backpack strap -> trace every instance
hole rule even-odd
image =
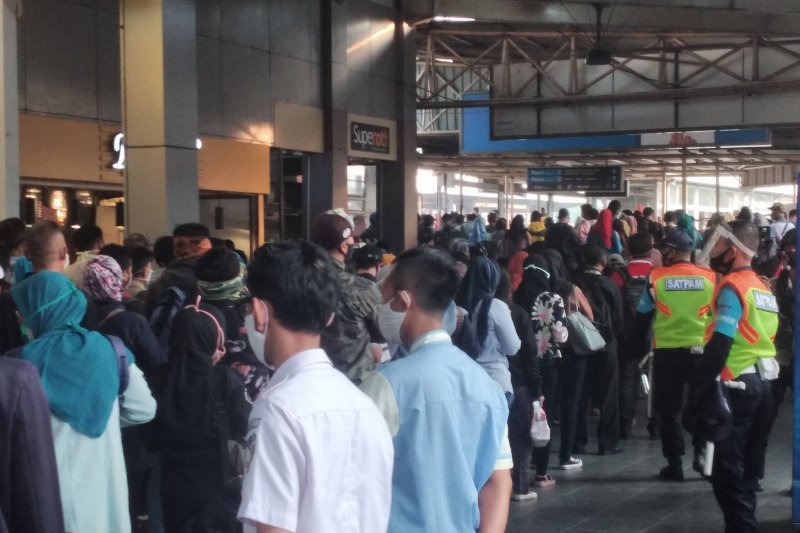
[[[118,396],[120,407],[124,404],[123,396],[129,384],[129,362],[126,348],[122,340],[118,337],[111,335],[106,335],[106,337],[110,342],[115,352],[118,368],[119,383]]]

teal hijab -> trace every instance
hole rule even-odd
[[[118,393],[119,381],[116,356],[110,341],[101,334],[89,331],[79,326],[87,307],[86,298],[65,275],[54,272],[39,272],[14,285],[11,290],[12,297],[25,321],[23,325],[31,331],[34,340],[24,346],[20,357],[34,364],[38,369],[53,415],[69,424],[76,431],[93,438],[101,436],[105,430]]]

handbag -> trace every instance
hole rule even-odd
[[[570,312],[566,317],[569,334],[569,339],[576,354],[580,356],[585,356],[599,351],[605,348],[606,342],[598,329],[596,324],[574,306],[570,303]]]
[[[540,448],[545,446],[550,442],[551,436],[550,428],[547,422],[546,413],[538,400],[533,402],[533,415],[530,432],[534,447]]]

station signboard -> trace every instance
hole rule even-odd
[[[528,168],[527,173],[528,192],[574,192],[597,193],[624,193],[626,189],[623,177],[623,166],[593,166],[591,167],[550,167]]]

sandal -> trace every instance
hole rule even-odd
[[[551,475],[547,474],[542,476],[536,475],[534,481],[534,485],[537,487],[546,487],[554,485],[556,481]]]

